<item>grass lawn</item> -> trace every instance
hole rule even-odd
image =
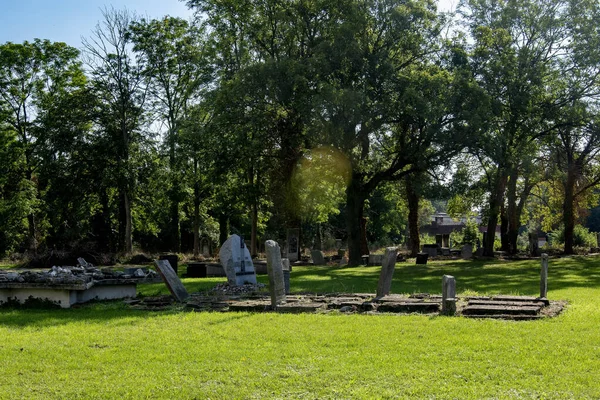
[[[242,399],[266,398],[337,399],[341,398],[534,399],[600,399],[600,257],[550,260],[549,299],[568,299],[568,308],[560,317],[541,321],[519,322],[421,316],[319,314],[309,315],[233,313],[155,312],[128,310],[119,302],[100,303],[67,310],[0,310],[0,398],[89,398]],[[392,293],[441,292],[441,275],[448,274],[456,276],[458,293],[537,295],[539,288],[539,261],[505,262],[433,262],[424,267],[405,263],[397,264]],[[308,292],[375,292],[379,267],[348,268],[298,267],[292,271],[292,290]],[[188,291],[206,290],[225,279],[184,279]],[[140,286],[141,295],[168,293],[162,284]]]

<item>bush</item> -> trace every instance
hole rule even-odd
[[[463,228],[460,232],[453,232],[451,235],[453,246],[459,247],[468,244],[475,245],[480,237],[479,228],[475,220],[468,220]]]
[[[597,238],[595,233],[591,232],[583,226],[578,224],[574,227],[573,238],[573,243],[574,247],[580,247],[589,248],[598,246]],[[558,230],[554,231],[549,234],[550,240],[552,245],[561,244],[559,245],[564,245],[564,226],[561,226]]]

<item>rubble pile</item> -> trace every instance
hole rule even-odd
[[[33,271],[25,271],[20,273],[12,271],[0,270],[0,283],[26,283],[45,284],[49,286],[60,284],[85,284],[94,282],[111,281],[127,281],[131,280],[140,281],[159,279],[156,271],[139,268],[135,269],[131,268],[125,271],[119,271],[106,268],[101,269],[87,263],[87,265],[69,266],[53,266],[50,270],[37,272]]]

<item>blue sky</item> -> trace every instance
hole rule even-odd
[[[140,15],[158,19],[166,15],[188,18],[192,17],[192,12],[188,10],[184,3],[177,0],[0,0],[0,44],[9,41],[19,43],[36,38],[65,42],[74,47],[81,48],[81,36],[89,37],[93,29],[102,18],[101,9],[108,5],[118,9],[126,8]],[[440,0],[440,9],[447,9],[458,3],[458,0]]]
[[[117,9],[126,8],[140,15],[158,18],[168,15],[186,18],[192,17],[192,12],[181,2],[177,0],[0,0],[0,44],[9,41],[17,43],[38,38],[64,42],[77,48],[81,47],[81,36],[89,37],[93,29],[102,18],[101,9],[112,6]]]

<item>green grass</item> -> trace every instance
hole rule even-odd
[[[121,302],[100,303],[69,310],[0,310],[0,398],[171,398],[175,399],[278,398],[335,399],[342,398],[531,399],[600,398],[600,258],[570,258],[550,261],[549,298],[570,300],[569,308],[559,318],[528,322],[476,320],[435,316],[308,315],[233,313],[149,312],[126,309]],[[392,289],[394,293],[441,292],[441,275],[450,273],[456,277],[459,293],[501,293],[537,295],[539,261],[511,262],[461,262],[434,262],[424,266],[398,264]],[[292,290],[312,292],[375,292],[379,271],[377,267],[351,268],[297,267],[292,271]],[[183,279],[189,291],[205,290],[224,280],[220,279]],[[163,285],[143,285],[139,291],[145,295],[167,293]]]

